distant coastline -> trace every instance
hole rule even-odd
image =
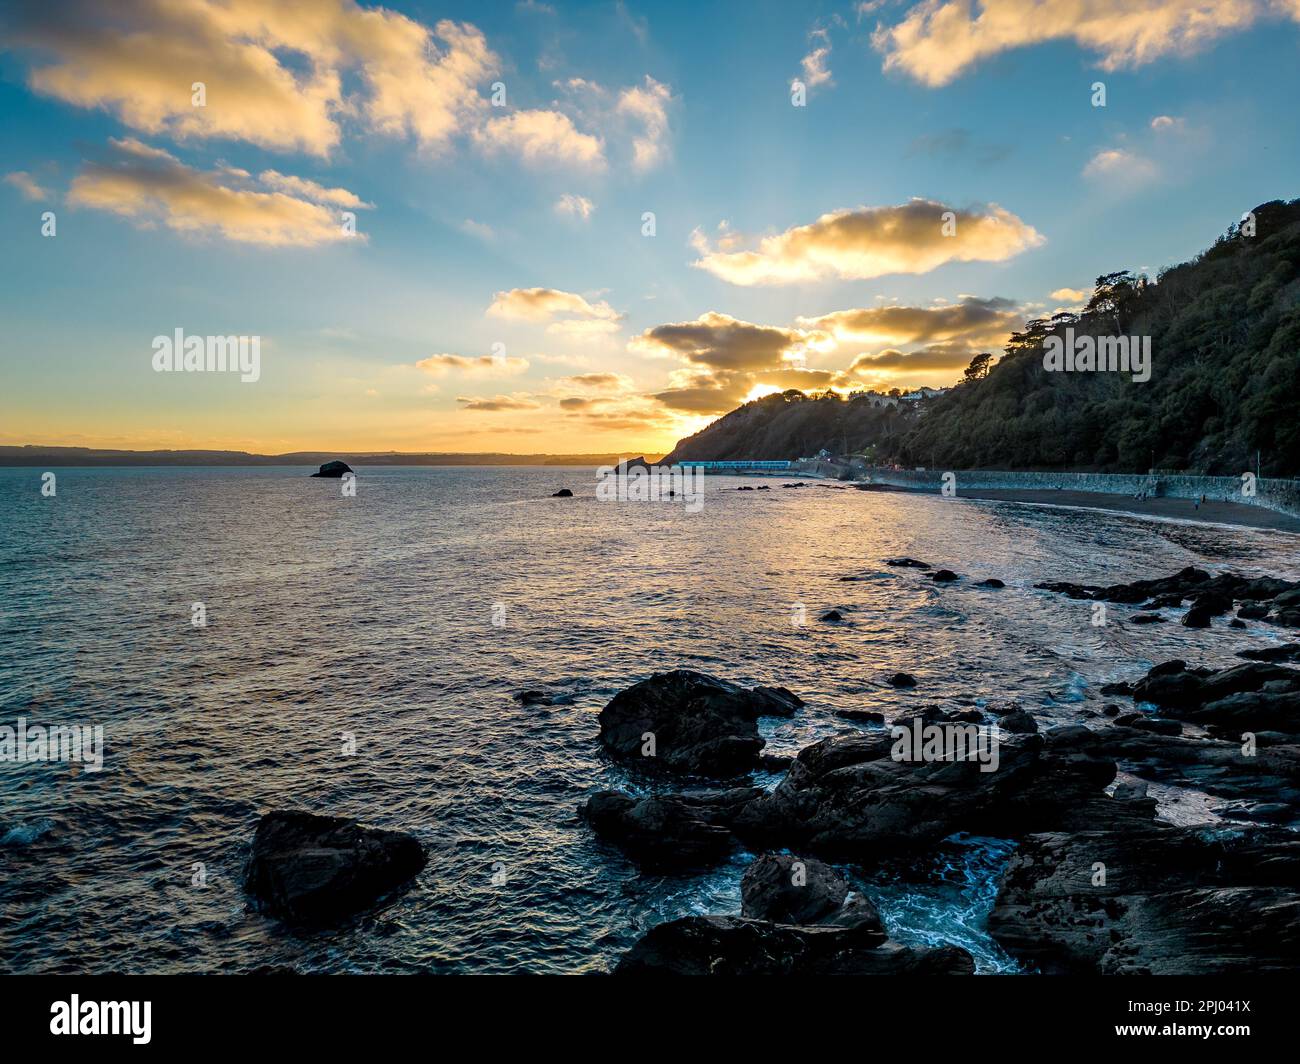
[[[272,466],[287,465],[318,466],[328,461],[341,460],[353,466],[379,465],[434,466],[535,466],[568,465],[590,466],[611,465],[636,456],[631,453],[535,454],[432,452],[409,453],[397,452],[305,451],[272,455],[230,450],[136,450],[26,445],[22,446],[0,446],[0,467],[50,467],[213,466]],[[646,454],[646,460],[657,461],[663,456]]]

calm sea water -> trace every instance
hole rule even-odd
[[[832,716],[841,707],[897,712],[927,702],[1021,699],[1045,717],[1073,721],[1101,686],[1171,657],[1226,665],[1236,649],[1277,639],[1257,623],[1244,633],[1122,624],[1132,609],[1113,606],[1110,625],[1092,627],[1090,606],[1031,589],[1040,579],[1115,581],[1168,573],[1188,564],[1300,578],[1296,536],[1038,507],[813,487],[736,493],[737,478],[710,478],[705,508],[693,515],[677,504],[598,503],[588,468],[362,468],[355,499],[299,468],[57,470],[57,497],[40,496],[40,470],[0,469],[0,722],[103,724],[105,767],[96,774],[61,764],[0,764],[0,969],[22,972],[380,971],[601,972],[650,925],[682,914],[739,911],[739,880],[749,854],[703,877],[647,877],[592,835],[574,812],[592,790],[630,782],[598,752],[596,713],[615,692],[656,671],[685,666],[745,684],[785,684],[810,703],[795,719],[766,725],[770,751],[790,752],[848,725]],[[413,889],[387,908],[335,930],[300,935],[247,910],[240,877],[259,814],[287,806],[415,832],[432,856]],[[963,837],[917,868],[851,870],[904,942],[955,942],[974,950],[984,971],[1011,967],[981,929],[1008,844]],[[880,560],[903,553],[1009,587],[935,586],[914,571],[885,569]],[[522,708],[512,694],[545,684],[573,694],[570,705]],[[1172,795],[1167,815],[1206,815],[1193,796]],[[900,669],[920,678],[915,692],[894,692],[882,679]],[[828,607],[844,608],[851,623],[830,627],[815,620]],[[206,605],[207,627],[190,624],[194,602]],[[344,731],[356,736],[356,755],[342,754]],[[800,603],[809,624],[791,624]],[[567,485],[576,499],[548,497]]]

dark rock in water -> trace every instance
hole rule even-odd
[[[1258,748],[1253,756],[1244,755],[1239,731],[1225,740],[1165,735],[1147,729],[1120,726],[1109,730],[1085,731],[1071,740],[1071,745],[1077,752],[1116,759],[1142,778],[1198,790],[1222,799],[1279,802],[1288,804],[1300,820],[1300,748],[1294,737],[1274,736],[1262,731],[1255,733]],[[1045,734],[1050,740],[1063,729],[1053,729]],[[1084,824],[1083,829],[1096,830],[1097,824]]]
[[[260,911],[298,923],[330,923],[369,907],[385,895],[406,884],[426,865],[426,853],[416,838],[406,833],[366,828],[349,819],[276,810],[263,816],[256,831],[244,886]]]
[[[997,578],[989,578],[979,582],[976,586],[985,587],[996,589],[1001,589],[1005,587],[1005,583]]]
[[[917,760],[924,751],[913,751],[913,760],[894,759],[896,741],[889,731],[834,735],[802,750],[781,783],[739,810],[734,829],[741,838],[768,848],[788,848],[835,858],[872,859],[890,850],[936,843],[957,831],[1012,837],[1025,832],[1058,828],[1061,817],[1097,797],[1115,779],[1115,764],[1083,747],[1089,729],[1079,726],[1083,734],[1073,745],[1057,741],[1050,750],[1039,735],[1005,737],[997,744],[998,764],[996,771],[980,771],[989,764],[974,756],[960,757],[954,745],[946,743],[939,757]],[[904,726],[920,731],[919,717]]]
[[[1153,825],[1144,829],[1039,834],[1027,836],[1007,867],[988,926],[991,933],[1012,954],[1048,973],[1187,975],[1241,975],[1293,973],[1300,950],[1300,914],[1294,891],[1300,879],[1300,839],[1285,830],[1258,828],[1232,835],[1192,828],[1164,828]],[[1105,881],[1098,884],[1097,865],[1105,867]]]
[[[918,685],[916,678],[909,674],[904,672],[898,672],[889,677],[888,683],[895,688],[912,688]]]
[[[1184,615],[1181,622],[1183,626],[1191,628],[1207,628],[1211,626],[1211,620],[1214,614],[1209,607],[1193,605]]]
[[[755,860],[746,870],[741,881],[742,915],[749,918],[767,920],[782,924],[806,925],[826,922],[842,915],[850,892],[848,884],[841,874],[830,866],[813,858],[804,858],[783,854],[766,854]],[[885,938],[883,925],[874,906],[865,900],[848,914],[855,925],[870,924],[880,933],[880,942]]]
[[[569,488],[563,488],[552,494],[551,497],[562,498],[574,497],[574,493]]]
[[[513,696],[522,706],[545,706],[568,705],[573,703],[574,699],[572,694],[534,689],[517,692]]]
[[[781,755],[762,753],[759,759],[759,769],[769,772],[785,772],[794,761],[794,757],[789,755]]]
[[[1132,711],[1116,716],[1114,722],[1119,725],[1128,726],[1139,720],[1143,719],[1144,714],[1137,711]]]
[[[1104,716],[1111,717],[1117,717],[1120,711],[1120,706],[1113,704],[1105,704],[1102,711]]]
[[[672,871],[704,867],[724,861],[735,847],[729,826],[741,807],[762,792],[757,788],[733,788],[720,791],[692,791],[660,796],[632,796],[612,791],[601,791],[591,797],[581,811],[596,834],[617,845],[645,869],[651,871]]]
[[[1263,603],[1253,602],[1247,602],[1238,608],[1236,615],[1238,618],[1246,620],[1260,620],[1266,618],[1269,612],[1269,607]]]
[[[614,974],[721,975],[858,975],[974,974],[974,961],[968,953],[955,947],[913,949],[884,941],[883,934],[871,927],[797,926],[731,916],[692,916],[661,924],[652,929],[619,961]]]
[[[759,736],[756,721],[763,716],[791,716],[804,702],[781,687],[757,687],[750,690],[687,669],[652,676],[617,694],[599,714],[601,743],[612,755],[677,772],[726,778],[757,767],[764,740]],[[648,734],[653,736],[654,756],[644,755]]]
[[[1161,623],[1165,622],[1165,618],[1157,614],[1137,614],[1130,618],[1130,623],[1138,625]]]
[[[1132,687],[1128,682],[1107,683],[1099,689],[1099,693],[1104,696],[1123,695],[1132,695]]]
[[[1143,609],[1151,610],[1165,608],[1181,608],[1183,601],[1183,596],[1178,594],[1158,595],[1143,606]]]
[[[1237,656],[1245,659],[1268,662],[1293,662],[1300,661],[1300,643],[1289,643],[1269,647],[1250,649],[1238,652]]]
[[[348,473],[354,472],[347,464],[341,461],[332,461],[321,465],[316,473],[311,474],[311,477],[330,478],[340,478]]]
[[[1010,733],[1021,734],[1031,734],[1038,732],[1038,726],[1034,717],[1028,712],[1021,710],[1017,710],[997,718],[997,724],[1002,730]]]
[[[933,567],[927,563],[914,559],[906,557],[896,558],[886,559],[884,564],[891,567],[897,567],[923,569],[929,569]]]
[[[839,622],[844,620],[843,616],[838,610],[832,609],[823,614],[819,619],[819,620],[827,622]]]
[[[1236,734],[1243,730],[1300,733],[1300,671],[1278,664],[1254,661],[1219,671],[1205,669],[1189,670],[1182,661],[1172,661],[1156,666],[1134,688],[1134,698],[1161,706],[1165,716],[1194,722],[1224,734]]]
[[[1279,611],[1270,618],[1272,622],[1284,627],[1300,627],[1300,608],[1290,607]]]
[[[979,710],[973,710],[955,711],[949,714],[949,719],[953,721],[965,723],[982,724],[985,720],[984,714],[978,711]]]
[[[1247,627],[1244,621],[1243,621],[1238,618],[1234,618],[1229,621],[1228,626],[1232,628],[1243,629]]]
[[[873,711],[849,709],[835,711],[835,717],[859,723],[883,724],[885,720],[883,713]]]
[[[1174,720],[1143,715],[1139,715],[1138,719],[1127,723],[1127,726],[1140,730],[1145,730],[1164,735],[1177,736],[1182,734],[1183,727],[1178,721]]]
[[[951,582],[960,578],[953,572],[946,569],[941,569],[932,574],[931,579],[936,582]]]

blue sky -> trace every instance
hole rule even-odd
[[[9,240],[0,290],[6,332],[0,442],[110,446],[592,452],[660,451],[749,396],[787,386],[854,388],[950,384],[975,351],[998,349],[1007,330],[1026,317],[1077,304],[1097,274],[1124,267],[1152,272],[1192,256],[1258,202],[1295,196],[1300,147],[1294,115],[1300,6],[1244,0],[1039,0],[994,0],[981,4],[367,4],[318,0],[307,19],[274,0],[100,5],[60,0],[37,9],[6,5],[0,88],[4,121],[0,210]],[[261,377],[154,372],[151,340],[180,326],[188,334],[260,336]],[[344,238],[338,220],[350,208],[359,236]],[[954,211],[956,234],[940,236],[942,211]],[[807,105],[792,106],[792,79],[804,84]],[[56,236],[41,235],[43,212],[55,213]],[[1106,84],[1106,107],[1092,106],[1095,81]],[[193,106],[192,82],[205,82],[206,102]],[[655,213],[655,235],[642,235],[644,212]]]

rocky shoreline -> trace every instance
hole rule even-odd
[[[957,946],[912,946],[893,941],[872,899],[849,885],[889,862],[925,859],[959,833],[1010,841],[1015,850],[999,882],[986,930],[1028,972],[1094,974],[1210,974],[1294,970],[1300,944],[1300,667],[1300,642],[1242,651],[1240,665],[1218,670],[1162,661],[1135,683],[1109,685],[1102,694],[1132,700],[1132,709],[1110,702],[1102,715],[1082,709],[1080,722],[1045,726],[1016,701],[974,708],[927,705],[896,714],[842,711],[843,731],[804,747],[793,759],[765,755],[759,720],[792,717],[807,708],[802,698],[783,687],[750,687],[685,669],[655,674],[614,695],[600,712],[596,737],[607,757],[630,770],[636,789],[596,790],[579,809],[587,828],[646,874],[694,875],[752,853],[741,882],[742,912],[672,919],[649,929],[615,965],[615,974],[973,974],[976,960]],[[253,908],[291,924],[326,925],[397,899],[424,867],[428,856],[412,836],[304,813],[272,812],[263,817],[254,839],[244,886]],[[1040,590],[1153,610],[1183,608],[1188,627],[1213,627],[1234,612],[1284,628],[1300,626],[1300,583],[1186,569],[1169,577],[1110,586],[1040,583]],[[1217,805],[1214,825],[1181,826],[1163,821],[1148,785],[1195,789]],[[927,580],[940,570],[912,558],[885,561]],[[784,773],[770,790],[756,784],[754,772]],[[546,701],[548,692],[527,691],[520,702]]]

